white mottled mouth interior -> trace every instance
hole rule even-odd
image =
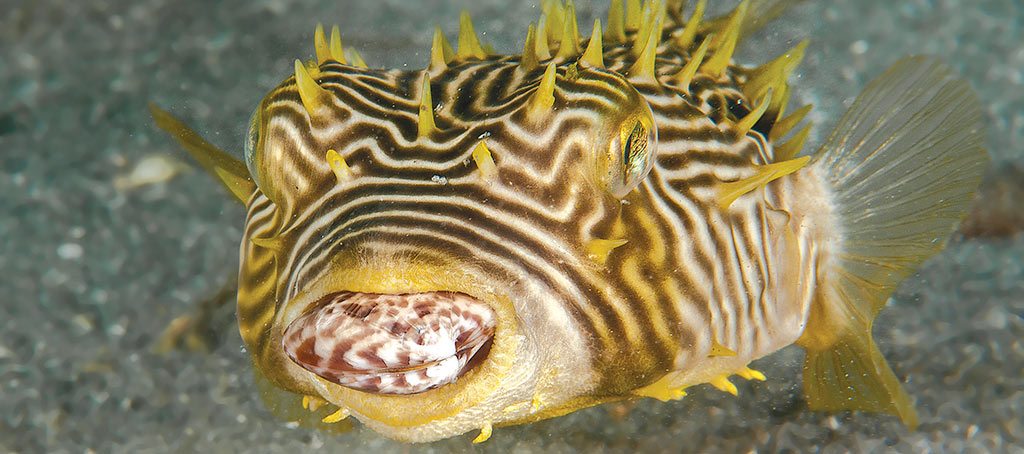
[[[326,295],[313,304],[310,309],[287,327],[283,337],[283,347],[290,358],[301,367],[327,380],[352,389],[379,394],[415,394],[453,382],[485,358],[489,352],[496,322],[496,315],[490,306],[466,294],[444,291],[402,294],[379,294],[342,291]]]

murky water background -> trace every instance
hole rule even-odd
[[[235,271],[243,210],[201,171],[188,170],[153,185],[188,159],[149,119],[145,104],[152,99],[185,118],[212,141],[230,150],[240,150],[248,116],[263,93],[289,74],[293,58],[312,56],[311,32],[316,21],[340,24],[346,45],[357,47],[371,66],[425,67],[433,24],[439,24],[454,38],[459,9],[470,9],[483,39],[505,53],[520,49],[527,24],[540,14],[531,2],[483,1],[226,1],[215,4],[198,0],[66,1],[3,0],[0,9],[0,452],[291,452],[307,449],[401,451],[407,448],[362,429],[338,436],[289,427],[270,416],[259,402],[230,309],[216,312],[220,335],[211,354],[151,352],[166,324],[219,290]],[[805,37],[812,41],[794,84],[796,100],[814,103],[815,140],[820,139],[866,82],[902,55],[927,53],[942,56],[975,85],[988,111],[988,142],[995,170],[972,223],[978,226],[1002,226],[994,236],[958,239],[902,286],[876,326],[875,333],[898,376],[904,377],[921,414],[921,428],[911,433],[889,416],[809,413],[799,391],[799,351],[791,348],[755,364],[769,376],[767,383],[741,383],[739,399],[702,386],[678,403],[643,401],[627,412],[624,407],[596,408],[533,425],[501,429],[479,450],[564,452],[596,448],[612,451],[856,451],[1024,451],[1024,340],[1024,237],[1022,227],[1024,164],[1024,6],[1017,0],[870,1],[809,1],[745,43],[740,60],[759,64]],[[605,15],[605,1],[576,1],[585,34],[596,14]],[[426,446],[437,451],[468,450],[472,434]]]

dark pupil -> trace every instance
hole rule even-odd
[[[629,168],[633,167],[637,164],[633,160],[643,156],[648,144],[647,134],[646,130],[640,122],[636,122],[625,143],[623,155],[625,165]]]

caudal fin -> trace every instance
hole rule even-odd
[[[807,349],[803,378],[806,397],[812,410],[858,410],[896,414],[907,426],[915,427],[918,420],[911,401],[870,336],[873,320],[899,282],[915,270],[926,259],[941,250],[965,213],[989,161],[983,147],[981,106],[967,83],[954,77],[951,70],[934,58],[913,57],[901,60],[868,85],[815,156],[814,170],[831,191],[837,234],[819,278],[819,285],[806,331],[798,343]]]

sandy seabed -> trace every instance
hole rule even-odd
[[[301,450],[403,452],[411,449],[363,429],[337,436],[285,425],[263,410],[229,310],[218,316],[223,334],[211,354],[150,352],[166,323],[218,289],[235,273],[243,210],[201,171],[188,171],[166,182],[128,190],[116,182],[151,155],[188,160],[172,141],[152,126],[145,103],[155,100],[185,118],[212,141],[230,150],[240,150],[250,112],[265,92],[289,75],[293,58],[310,58],[313,24],[338,22],[347,46],[355,46],[372,66],[425,67],[433,24],[439,24],[454,38],[460,8],[471,10],[480,36],[504,53],[520,49],[527,24],[540,15],[533,3],[490,0],[444,2],[232,0],[223,2],[150,0],[59,1],[5,0],[0,8],[0,361],[0,452],[296,452]],[[486,444],[471,449],[472,434],[413,448],[432,451],[561,452],[585,451],[718,452],[779,451],[1024,452],[1024,234],[956,240],[901,286],[874,329],[883,351],[916,400],[922,426],[910,432],[891,417],[856,414],[829,415],[807,411],[799,390],[800,351],[790,348],[755,363],[770,379],[764,383],[739,383],[739,399],[702,386],[679,402],[642,401],[623,419],[600,407],[532,425],[498,429]],[[806,2],[743,44],[739,60],[759,64],[806,37],[812,41],[794,82],[794,102],[814,103],[815,141],[820,140],[865,83],[902,55],[940,55],[973,84],[986,107],[988,145],[995,168],[1024,165],[1024,8],[1015,0]],[[576,1],[585,34],[597,13],[604,17],[605,1],[580,1]]]

